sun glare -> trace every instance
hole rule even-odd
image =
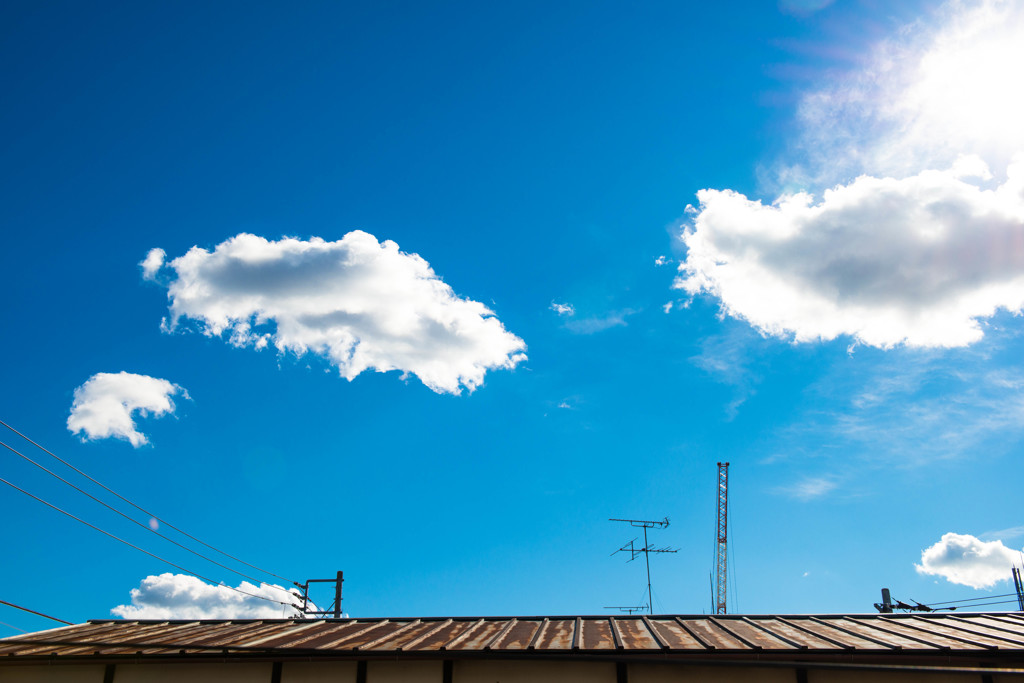
[[[1020,69],[1024,62],[1024,12],[1011,6],[984,4],[966,23],[948,27],[924,55],[904,97],[904,106],[913,113],[910,124],[923,132],[972,146],[964,153],[982,153],[1002,150],[1015,152],[1024,149],[1024,91],[1020,86]]]

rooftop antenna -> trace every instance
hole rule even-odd
[[[715,614],[727,614],[727,608],[727,510],[728,462],[718,462],[717,517],[716,556],[717,580],[715,584]]]
[[[649,564],[649,553],[675,553],[679,551],[668,547],[662,548],[654,548],[648,543],[647,529],[663,529],[669,527],[669,518],[665,517],[662,521],[658,521],[612,518],[608,520],[628,523],[633,527],[642,528],[644,533],[644,542],[642,547],[636,548],[635,543],[638,539],[634,538],[611,554],[613,555],[619,552],[629,552],[632,557],[626,562],[630,562],[642,553],[645,558],[647,576],[648,612],[653,615],[653,600]]]
[[[1012,568],[1012,574],[1017,597],[1019,606],[1021,611],[1024,612],[1024,582],[1022,582],[1021,574],[1021,570],[1014,566]]]
[[[641,605],[639,606],[605,606],[604,609],[616,609],[623,613],[627,613],[631,615],[648,609],[649,605]]]

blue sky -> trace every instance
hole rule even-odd
[[[156,515],[232,555],[294,581],[346,572],[345,611],[354,616],[603,613],[603,606],[645,603],[643,566],[608,555],[634,535],[608,517],[672,518],[651,540],[680,550],[651,560],[656,612],[695,613],[710,610],[717,461],[730,461],[732,612],[868,612],[885,585],[900,599],[937,602],[1011,593],[1010,568],[1024,542],[1017,492],[1022,476],[1024,234],[1023,101],[1013,84],[1024,18],[1020,2],[904,3],[785,1],[777,3],[586,3],[302,5],[5,3],[0,20],[0,61],[8,104],[0,109],[2,344],[0,418]],[[109,539],[4,486],[0,498],[6,538],[0,598],[74,621],[111,616],[256,614],[254,605],[190,582],[172,567]],[[235,587],[242,579],[127,522],[7,452],[0,461],[1,477],[174,563]],[[2,607],[0,634],[47,627],[47,621]],[[32,458],[49,458],[8,431],[2,440]]]

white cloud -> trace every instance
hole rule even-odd
[[[163,249],[155,248],[150,250],[144,260],[139,264],[142,269],[144,279],[152,281],[155,281],[157,272],[162,268],[165,262],[166,253]]]
[[[565,323],[564,327],[572,332],[579,334],[592,334],[616,327],[627,325],[626,317],[637,312],[630,309],[626,309],[619,311],[613,311],[601,316],[570,320]]]
[[[552,302],[549,308],[561,316],[572,316],[575,314],[575,310],[572,304],[566,303],[563,304],[552,301]]]
[[[813,499],[820,498],[824,496],[837,488],[837,484],[833,481],[829,479],[820,477],[807,478],[788,487],[779,490],[780,492],[802,501],[808,501]]]
[[[864,344],[886,348],[901,344],[929,347],[961,346],[979,340],[983,333],[977,319],[993,315],[1000,308],[1018,313],[1024,303],[1024,164],[1012,166],[1007,181],[992,191],[958,178],[955,172],[926,171],[904,179],[861,177],[849,184],[826,191],[820,203],[807,194],[782,197],[770,206],[730,191],[703,190],[698,193],[701,211],[682,238],[688,250],[675,285],[693,295],[706,292],[720,298],[724,312],[747,321],[764,334],[794,338],[797,342],[828,340],[847,334]]]
[[[1024,526],[1018,526],[1005,529],[985,532],[979,537],[983,540],[999,540],[1015,538],[1024,536]]]
[[[930,18],[904,28],[895,39],[877,45],[864,65],[805,97],[799,109],[801,130],[795,149],[798,160],[782,167],[779,176],[788,189],[769,205],[729,190],[703,189],[682,236],[687,252],[674,287],[718,298],[725,313],[747,321],[764,334],[806,342],[850,336],[858,343],[885,348],[896,346],[947,347],[968,345],[983,337],[980,321],[1003,309],[1017,313],[1024,304],[1024,132],[1024,91],[1017,87],[1019,64],[1024,62],[1024,4],[995,0],[947,3]],[[814,187],[820,199],[803,189]]]
[[[939,542],[922,551],[921,563],[914,566],[920,574],[940,576],[953,583],[964,585],[974,588],[989,588],[998,582],[1010,579],[1010,570],[1019,557],[1018,552],[1008,548],[999,540],[985,542],[971,535],[951,533],[945,533]]]
[[[136,448],[148,443],[147,437],[137,430],[133,417],[137,415],[158,417],[175,412],[175,405],[171,397],[179,394],[188,399],[185,389],[164,379],[123,372],[117,373],[97,373],[74,391],[73,405],[66,426],[73,434],[84,433],[83,439],[92,440],[113,437],[127,440]]]
[[[165,573],[160,575],[150,575],[141,581],[139,587],[131,589],[131,605],[118,605],[111,610],[111,614],[126,619],[237,619],[284,618],[296,615],[299,611],[277,602],[296,604],[300,601],[284,588],[273,584],[263,584],[256,586],[243,580],[235,591],[224,585],[212,585],[190,575]],[[270,602],[260,597],[276,601]]]
[[[354,230],[335,242],[286,238],[273,242],[252,234],[240,234],[216,246],[212,252],[197,246],[167,264],[177,276],[169,282],[170,320],[166,327],[173,331],[183,318],[195,320],[203,333],[211,337],[226,334],[231,345],[261,349],[271,344],[280,352],[315,353],[329,360],[350,381],[369,368],[381,372],[395,370],[414,375],[435,392],[459,394],[464,387],[473,390],[481,384],[488,369],[512,368],[525,359],[525,342],[509,332],[484,304],[457,296],[418,255],[403,253],[393,241],[378,242],[374,235]]]

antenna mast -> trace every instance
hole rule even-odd
[[[642,548],[635,548],[634,543],[637,539],[633,539],[614,552],[613,555],[619,552],[629,552],[631,556],[627,562],[634,560],[638,555],[644,554],[647,573],[648,603],[647,608],[650,614],[653,614],[653,598],[650,575],[649,558],[649,553],[676,553],[678,549],[653,547],[648,543],[647,530],[652,528],[663,529],[669,527],[669,520],[666,516],[662,521],[657,521],[613,518],[609,520],[629,523],[633,527],[644,528],[644,543]]]
[[[728,462],[718,462],[717,526],[716,556],[717,578],[715,589],[715,602],[716,614],[727,614],[727,608],[727,510]]]

